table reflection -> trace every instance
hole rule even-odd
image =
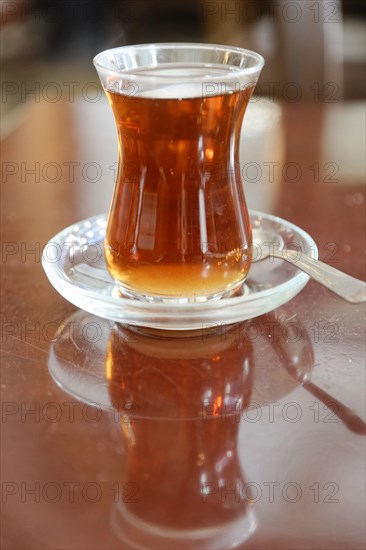
[[[80,400],[118,415],[126,450],[120,481],[124,488],[124,497],[111,508],[110,519],[112,529],[123,542],[138,548],[171,548],[180,544],[187,548],[211,548],[238,547],[256,530],[257,522],[250,480],[246,479],[238,449],[238,434],[248,412],[271,402],[277,401],[308,380],[314,363],[311,341],[305,329],[288,308],[280,308],[275,312],[244,323],[188,334],[167,333],[117,325],[79,311],[61,325],[49,356],[49,370],[54,379],[67,393]]]

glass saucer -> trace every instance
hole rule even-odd
[[[101,214],[76,223],[60,232],[48,242],[43,252],[42,261],[43,267],[52,285],[64,298],[85,311],[116,322],[164,330],[196,330],[215,325],[226,325],[253,318],[273,310],[289,301],[301,291],[309,280],[309,276],[284,260],[269,257],[253,264],[245,284],[232,296],[215,301],[191,303],[154,303],[121,296],[118,288],[108,273],[104,258],[103,242],[105,235],[108,214]],[[250,217],[253,228],[260,228],[273,231],[281,237],[285,247],[292,248],[309,255],[316,261],[318,254],[317,248],[312,238],[299,227],[278,217],[255,211],[250,211]]]

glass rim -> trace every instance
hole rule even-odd
[[[186,42],[157,42],[155,43],[131,44],[105,50],[97,54],[93,59],[93,64],[97,70],[106,71],[110,74],[135,80],[141,79],[162,81],[173,80],[182,81],[182,75],[178,75],[146,74],[147,73],[139,74],[132,69],[124,69],[118,70],[112,69],[102,62],[102,58],[109,54],[126,53],[136,50],[163,49],[178,49],[180,48],[190,50],[196,49],[227,52],[250,56],[255,60],[255,64],[250,67],[239,67],[234,71],[221,76],[219,78],[236,78],[253,74],[260,72],[264,65],[265,61],[262,55],[252,50],[221,44]],[[189,76],[189,81],[200,81],[208,79],[217,78],[217,74],[215,75],[210,74],[208,69],[208,75]],[[222,67],[233,67],[233,65],[221,63]],[[157,63],[156,66],[163,65],[163,63]]]

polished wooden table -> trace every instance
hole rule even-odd
[[[223,331],[213,329],[192,338],[166,337],[119,327],[76,309],[57,294],[46,278],[41,267],[41,251],[46,242],[65,226],[108,209],[116,166],[117,146],[112,116],[104,99],[95,102],[83,100],[29,103],[2,143],[2,416],[2,548],[7,549],[98,549],[141,548],[360,549],[365,547],[365,461],[364,306],[348,304],[312,280],[294,300],[270,314]],[[365,232],[362,141],[357,136],[363,110],[362,104],[278,104],[263,99],[250,107],[242,145],[242,162],[247,174],[246,191],[249,207],[278,215],[306,229],[315,239],[322,259],[358,278],[365,278]]]

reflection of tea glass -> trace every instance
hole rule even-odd
[[[127,453],[121,474],[124,487],[128,482],[139,489],[135,498],[118,503],[111,511],[111,525],[118,536],[135,548],[216,548],[235,547],[244,542],[256,528],[255,511],[242,469],[242,450],[237,445],[239,427],[245,420],[245,411],[279,399],[297,387],[300,379],[306,379],[314,363],[310,341],[302,326],[295,332],[285,324],[292,314],[283,308],[274,315],[263,316],[254,322],[234,325],[225,331],[218,329],[183,338],[173,335],[169,338],[160,338],[158,332],[127,329],[79,311],[61,326],[49,356],[50,373],[59,385],[79,400],[119,412]],[[278,329],[272,343],[268,336],[275,324]],[[296,379],[284,365],[296,365]],[[293,337],[300,332],[301,338]]]
[[[150,301],[199,302],[227,295],[243,283],[250,268],[251,228],[243,190],[239,160],[239,139],[244,115],[264,62],[261,56],[248,50],[216,45],[182,43],[129,46],[106,51],[96,56],[94,63],[114,113],[119,140],[119,166],[105,240],[105,253],[108,269],[123,294]]]

